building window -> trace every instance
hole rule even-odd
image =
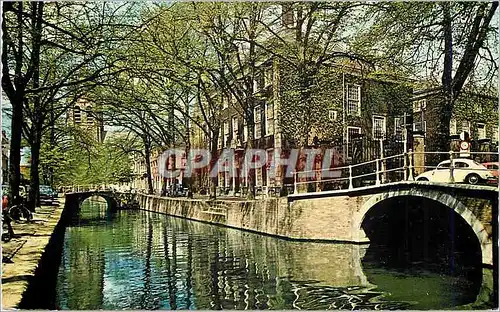
[[[225,95],[223,98],[223,109],[225,109],[229,107],[229,103],[231,102],[231,94],[230,94],[226,97]]]
[[[418,112],[425,111],[426,107],[426,99],[421,99],[423,100],[414,101],[413,104],[413,112]]]
[[[413,123],[413,131],[417,131],[426,132],[426,121],[422,122],[424,123],[420,122],[417,122]]]
[[[470,122],[468,121],[464,121],[462,122],[462,126],[461,131],[463,132],[467,132],[470,136]]]
[[[329,110],[328,112],[328,116],[330,121],[336,121],[337,119],[337,111],[335,110]]]
[[[404,121],[404,117],[395,117],[394,120],[394,131],[395,139],[398,141],[402,141],[403,139]]]
[[[348,125],[347,130],[347,156],[349,157],[353,157],[355,153],[355,146],[351,143],[361,136],[361,128],[359,127],[349,127]]]
[[[347,87],[347,114],[349,115],[356,116],[360,116],[361,114],[361,89],[360,85],[348,84]]]
[[[237,137],[239,130],[238,124],[238,120],[236,116],[233,116],[232,121],[232,138],[235,143],[237,141]]]
[[[224,140],[223,145],[224,147],[227,146],[229,139],[229,135],[230,131],[229,124],[228,122],[224,122],[223,126],[224,132]]]
[[[274,132],[274,117],[273,119],[274,113],[274,105],[271,103],[266,103],[265,123],[265,135],[272,135]]]
[[[74,122],[77,123],[81,123],[81,110],[79,106],[75,106],[73,110],[74,116]]]
[[[254,92],[258,92],[262,90],[264,88],[265,82],[265,74],[263,70],[259,70],[255,75],[254,80]]]
[[[486,129],[485,124],[481,123],[478,123],[477,126],[478,135],[478,139],[486,139]]]
[[[91,112],[87,112],[87,124],[92,125],[94,121],[94,117],[92,113]]]
[[[456,135],[457,133],[457,122],[455,118],[451,118],[450,123],[450,127],[449,125],[450,131],[450,135]]]
[[[361,132],[361,128],[359,127],[352,127],[348,126],[347,129],[347,142],[349,143],[353,141],[353,139],[354,139],[360,136]]]
[[[220,150],[223,146],[223,127],[221,126],[219,127],[218,140],[218,147]]]
[[[261,110],[260,106],[256,106],[254,109],[254,131],[255,139],[257,139],[261,137]]]
[[[272,85],[273,79],[273,71],[272,66],[270,67],[265,69],[265,82],[264,80],[265,87]]]
[[[248,136],[248,127],[246,121],[247,120],[244,120],[243,131],[243,142],[247,142]]]
[[[87,106],[86,109],[86,121],[88,125],[92,125],[94,120],[94,117],[91,110],[92,110],[92,108],[91,106]]]
[[[382,116],[373,116],[373,131],[372,135],[374,139],[384,139],[386,134],[386,117]]]

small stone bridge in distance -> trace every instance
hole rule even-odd
[[[81,203],[87,199],[94,196],[98,196],[102,198],[106,201],[107,205],[107,209],[114,212],[121,208],[128,203],[132,199],[132,194],[128,193],[119,192],[111,190],[103,189],[105,190],[95,189],[84,189],[86,190],[81,190],[69,192],[65,193],[66,200],[65,203],[66,209],[73,211],[79,210]]]

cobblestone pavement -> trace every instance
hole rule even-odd
[[[15,308],[19,303],[26,288],[30,277],[34,275],[40,259],[54,229],[60,218],[64,204],[64,199],[60,199],[59,205],[47,206],[43,206],[37,209],[32,222],[28,223],[12,223],[15,234],[14,238],[6,243],[2,242],[2,310]]]

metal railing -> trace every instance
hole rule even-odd
[[[112,188],[106,185],[72,185],[70,186],[65,186],[61,187],[61,189],[63,193],[76,192],[80,192],[99,191],[108,191]]]
[[[414,152],[410,149],[408,152],[356,164],[332,168],[293,172],[294,181],[293,186],[293,193],[299,193],[299,187],[303,185],[315,185],[317,190],[311,192],[346,189],[351,190],[369,185],[379,185],[390,182],[411,181],[415,181],[416,169],[435,169],[439,167],[435,165],[425,165],[425,157],[424,160],[424,165],[415,165],[415,155],[421,155],[425,156],[430,155],[438,156],[447,155],[446,159],[440,161],[449,160],[450,165],[448,169],[449,173],[448,183],[455,183],[456,172],[461,170],[484,171],[488,171],[492,172],[499,169],[456,167],[456,159],[470,159],[473,155],[492,156],[493,160],[482,162],[498,162],[499,152],[466,152],[470,156],[464,157],[459,157],[465,153],[452,151],[446,152]],[[339,172],[341,176],[334,178],[322,178],[322,172]],[[356,168],[362,168],[364,167],[368,169],[361,173],[357,174],[354,172]],[[324,186],[328,184],[333,184],[333,188]],[[373,178],[367,181],[368,176]],[[355,182],[361,180],[361,184]],[[371,168],[372,172],[366,172],[370,170]]]

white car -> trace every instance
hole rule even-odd
[[[470,159],[454,159],[453,162],[454,166],[453,175],[456,183],[460,183],[477,184],[481,182],[484,182],[495,179],[490,170],[489,170],[484,166]],[[416,177],[416,181],[427,181],[448,183],[450,176],[450,160],[446,160],[438,164],[437,168],[433,170],[422,173]]]

